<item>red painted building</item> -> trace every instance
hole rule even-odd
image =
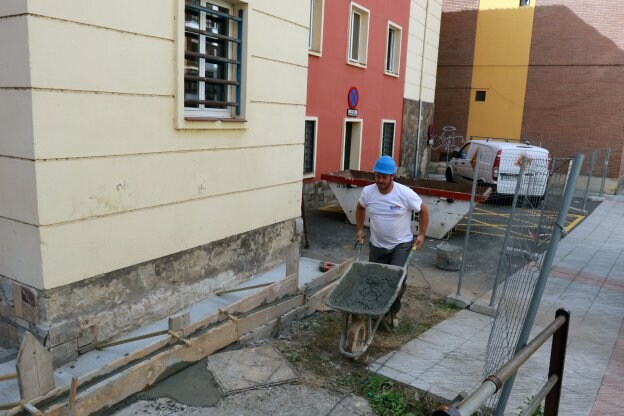
[[[356,3],[345,0],[319,1],[312,0],[309,64],[308,70],[306,135],[304,169],[304,189],[309,205],[316,205],[332,197],[330,193],[315,204],[313,194],[321,192],[332,192],[317,183],[322,173],[348,169],[371,170],[376,159],[383,154],[390,154],[399,165],[400,158],[403,105],[408,28],[410,15],[410,0],[397,0],[390,2],[363,0]],[[351,96],[351,106],[348,99],[349,90],[354,86],[358,93]]]

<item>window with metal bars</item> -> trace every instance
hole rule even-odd
[[[305,130],[304,153],[304,159],[303,174],[310,174],[314,173],[314,169],[316,129],[316,120],[305,120]]]
[[[240,115],[242,42],[243,16],[242,9],[235,17],[230,7],[202,0],[185,0],[184,95],[185,116],[198,117],[229,118]]]
[[[382,138],[381,155],[384,156],[384,155],[393,156],[394,134],[395,126],[395,122],[384,122],[382,126]]]

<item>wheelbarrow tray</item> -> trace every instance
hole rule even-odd
[[[406,277],[406,268],[397,266],[361,261],[356,261],[349,267],[336,286],[325,300],[326,305],[335,310],[357,315],[374,316],[381,316],[387,313],[395,300]]]

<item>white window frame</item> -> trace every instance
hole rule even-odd
[[[324,22],[324,4],[325,0],[310,0],[310,16],[309,27],[308,52],[313,55],[320,56],[322,55],[323,32]]]
[[[229,9],[230,14],[238,17],[239,10],[243,10],[242,34],[240,40],[241,54],[241,70],[240,89],[238,102],[240,107],[238,116],[234,107],[219,109],[212,108],[204,109],[185,107],[185,55],[186,33],[185,18],[186,0],[177,0],[177,11],[178,19],[176,43],[177,57],[176,62],[177,74],[176,112],[176,128],[181,129],[243,129],[247,128],[245,117],[246,71],[247,20],[248,0],[238,0],[234,3],[220,0],[203,0],[202,5],[209,3]],[[229,86],[226,101],[236,101],[236,90],[235,86]],[[236,65],[228,65],[228,79],[236,79]],[[230,35],[237,36],[237,23],[231,23],[229,27]],[[229,44],[228,57],[237,58],[231,56],[235,51],[233,46]],[[200,51],[206,47],[200,42]],[[201,21],[205,21],[203,12],[200,17]]]
[[[341,170],[345,170],[344,159],[346,150],[345,145],[346,145],[345,141],[346,127],[347,123],[352,123],[358,126],[357,139],[357,161],[350,160],[350,164],[349,169],[359,170],[361,166],[362,141],[363,135],[363,128],[364,120],[359,118],[345,118],[343,122],[343,126],[341,144],[341,155],[340,164]],[[351,149],[353,149],[353,141],[352,139],[351,145]],[[356,162],[356,166],[352,166],[352,162]]]
[[[396,145],[396,120],[383,119],[381,120],[380,133],[380,138],[379,155],[382,156],[383,152],[384,129],[384,125],[387,124],[393,124],[394,126],[393,130],[392,143],[392,153],[390,156],[394,158],[394,156]]]
[[[353,65],[361,67],[366,67],[367,63],[368,47],[368,39],[370,19],[370,11],[357,3],[351,2],[350,7],[348,26],[349,30],[347,50],[347,63]],[[353,58],[352,54],[353,44],[355,41],[353,32],[354,20],[354,15],[360,15],[360,23],[357,43],[358,41],[358,56]]]
[[[303,178],[310,178],[316,176],[316,164],[317,156],[318,134],[318,117],[306,116],[304,121],[310,121],[314,122],[315,127],[314,134],[313,158],[312,165],[312,172],[303,173]],[[304,130],[304,153],[305,151],[305,128]]]
[[[400,64],[402,37],[402,27],[391,21],[388,21],[386,33],[386,41],[384,71],[385,74],[398,77],[400,73]],[[392,39],[392,46],[391,43],[391,34],[393,34]]]

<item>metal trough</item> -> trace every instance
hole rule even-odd
[[[430,219],[426,235],[431,238],[438,239],[444,239],[451,230],[469,211],[472,188],[470,184],[462,184],[423,179],[415,179],[403,177],[396,177],[394,181],[408,186],[416,192],[429,207]],[[355,224],[355,210],[363,187],[374,183],[374,172],[354,170],[345,170],[320,175],[322,179],[327,181],[351,224]],[[491,193],[491,188],[483,189],[477,187],[478,191],[474,202],[484,202]],[[412,215],[412,230],[413,234],[418,234],[418,225],[417,214]],[[365,220],[365,225],[369,227],[369,220],[368,215]]]

